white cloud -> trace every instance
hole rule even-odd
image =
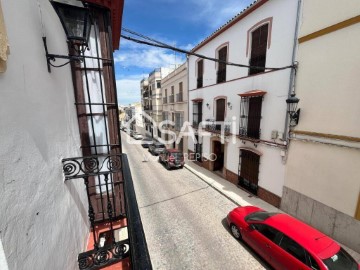
[[[124,105],[128,105],[128,104],[141,101],[140,85],[140,81],[147,75],[138,74],[140,75],[134,75],[128,76],[125,78],[116,80],[116,83],[118,95],[118,103]]]
[[[138,50],[134,49],[128,50],[124,50],[116,53],[114,58],[116,64],[122,67],[126,67],[135,66],[141,68],[146,68],[153,69],[161,67],[169,67],[174,66],[175,62],[179,63],[185,60],[184,56],[177,53],[176,57],[174,52],[158,48],[149,47],[149,48]]]

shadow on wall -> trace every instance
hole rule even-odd
[[[77,190],[73,182],[71,180],[69,181],[65,181],[65,185],[69,192],[75,204],[81,215],[83,221],[87,226],[88,224],[88,215],[87,211],[88,205],[85,207]],[[82,181],[79,179],[77,179],[74,181],[78,180]],[[84,197],[85,199],[85,196]]]

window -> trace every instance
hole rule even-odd
[[[182,102],[183,100],[183,82],[180,82],[179,85],[179,94],[178,92],[176,101],[178,102]]]
[[[171,93],[169,97],[169,103],[174,103],[174,86],[171,86]]]
[[[175,129],[176,131],[180,131],[182,127],[183,123],[183,117],[182,113],[178,112],[176,112],[175,115]]]
[[[166,104],[167,102],[167,89],[165,89],[165,96],[163,98],[163,104]]]
[[[261,67],[260,69],[250,68],[249,71],[249,75],[260,73],[265,71],[266,55],[267,50],[268,28],[269,24],[266,24],[261,26],[255,30],[251,33],[251,53],[249,65],[254,66]]]
[[[252,193],[256,195],[257,194],[258,186],[258,179],[259,171],[260,157],[259,155],[251,151],[250,151],[242,149],[240,150],[239,179],[239,185],[250,191]]]
[[[199,124],[202,120],[202,101],[200,102],[193,102],[193,126],[198,126]]]
[[[161,81],[159,80],[156,81],[156,86],[157,88],[161,88]]]
[[[226,103],[224,98],[219,98],[221,99],[217,99],[215,105],[216,103],[216,116],[215,120],[218,122],[224,122],[225,118],[225,103]],[[221,124],[216,124],[214,129],[218,131],[221,130]]]
[[[263,221],[270,217],[271,217],[277,214],[278,213],[262,211],[258,211],[250,214],[245,217],[245,221],[247,222],[252,221]]]
[[[199,88],[203,87],[203,75],[204,69],[203,64],[203,60],[199,60],[197,63],[197,88]]]
[[[226,81],[226,63],[225,63],[227,60],[227,46],[225,46],[218,51],[218,58],[220,62],[218,64],[217,79],[217,83],[221,83]]]
[[[281,235],[279,231],[267,225],[263,224],[253,224],[253,225],[257,231],[263,235],[271,241],[275,243],[277,243],[280,236]]]
[[[240,123],[239,136],[246,137],[256,139],[260,139],[260,126],[261,116],[262,102],[263,96],[242,96],[240,104]]]
[[[280,242],[279,246],[285,250],[287,252],[305,264],[307,264],[306,258],[306,254],[304,249],[297,243],[296,242],[285,235],[284,234]]]

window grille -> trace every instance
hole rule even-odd
[[[262,100],[263,96],[258,96],[254,97],[241,97],[240,108],[240,119],[239,136],[251,138],[256,139],[260,139],[260,126],[261,116]]]

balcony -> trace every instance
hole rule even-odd
[[[174,103],[174,95],[170,95],[169,98],[169,103]]]
[[[225,135],[229,135],[230,134],[231,122],[223,121],[225,122],[217,122],[213,119],[207,119],[205,122],[205,130],[214,133],[219,134],[223,132],[224,132]]]
[[[182,93],[178,93],[177,95],[176,93],[176,102],[183,102],[183,94]]]
[[[163,97],[163,104],[167,104],[167,97]]]
[[[83,179],[85,186],[89,204],[88,213],[91,229],[91,234],[88,246],[88,251],[79,254],[78,259],[79,269],[84,270],[86,269],[91,270],[100,269],[112,264],[119,263],[122,265],[121,269],[152,269],[151,263],[147,247],[138,207],[128,160],[126,154],[106,154],[102,155],[95,155],[84,157],[62,159],[65,181],[77,179]]]
[[[149,93],[150,92],[146,91],[144,92],[143,93],[143,98],[148,98],[149,97]]]

